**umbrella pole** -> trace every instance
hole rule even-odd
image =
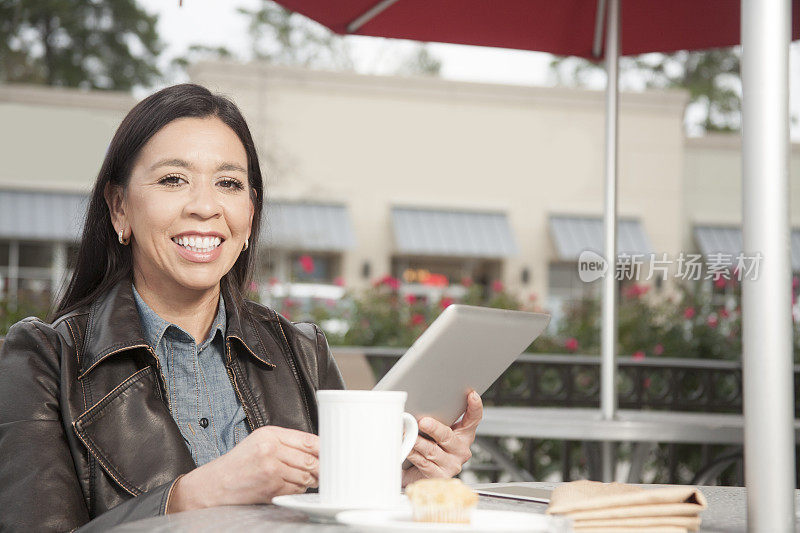
[[[743,250],[748,258],[759,252],[762,256],[757,275],[750,279],[744,274],[742,285],[744,420],[744,446],[748,531],[794,531],[794,490],[795,484],[793,372],[789,222],[788,152],[789,148],[788,75],[791,10],[791,1],[741,0],[741,11],[743,109],[742,114],[742,142]]]
[[[617,189],[618,91],[618,68],[619,52],[620,0],[608,0],[608,11],[605,56],[607,79],[606,104],[606,131],[604,218],[604,255],[610,267],[602,280],[601,341],[601,392],[600,403],[602,419],[612,419],[616,417],[617,403],[616,385],[617,315],[616,251],[617,247]],[[615,466],[615,448],[613,442],[601,442],[602,476],[604,482],[613,481]]]

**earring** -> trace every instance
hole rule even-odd
[[[129,241],[129,239],[125,239],[123,238],[124,232],[124,230],[120,230],[118,236],[119,243],[123,245],[128,245]]]
[[[244,246],[242,251],[246,251],[248,249],[249,243],[249,238],[246,238]]]

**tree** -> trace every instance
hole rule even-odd
[[[0,80],[7,82],[35,83],[58,86],[121,90],[128,90],[137,85],[150,85],[162,75],[156,65],[156,59],[162,48],[156,29],[157,17],[149,14],[138,6],[135,0],[0,0]]]
[[[740,50],[736,47],[696,51],[681,51],[670,54],[647,54],[636,57],[620,58],[620,83],[635,87],[664,89],[681,88],[688,90],[691,99],[687,112],[687,127],[697,133],[715,131],[736,131],[740,128],[741,110]],[[576,58],[561,58],[554,60],[552,66],[559,82],[571,85],[586,86],[603,71],[603,65]]]
[[[354,68],[347,44],[342,37],[336,35],[323,26],[288,10],[273,2],[264,0],[258,9],[250,10],[243,8],[237,9],[240,13],[250,18],[249,28],[254,54],[256,58],[277,64],[310,67],[324,67],[350,70]]]
[[[276,64],[340,70],[355,70],[356,68],[351,49],[346,38],[332,32],[327,28],[296,13],[292,12],[269,0],[264,0],[259,8],[251,10],[239,8],[240,13],[250,18],[249,29],[254,55],[258,59],[269,61]],[[418,44],[409,54],[399,58],[395,72],[402,75],[438,75],[442,66],[441,61],[432,54],[426,45]],[[396,49],[394,43],[391,48]]]

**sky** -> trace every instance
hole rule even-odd
[[[182,55],[190,45],[225,46],[238,56],[246,60],[252,57],[251,44],[247,30],[247,18],[237,13],[236,7],[254,9],[260,5],[261,0],[183,0],[179,7],[179,0],[137,0],[147,11],[159,15],[158,31],[166,46],[161,65],[165,68],[172,58]],[[557,82],[549,66],[554,56],[545,53],[494,48],[431,43],[428,50],[442,62],[440,74],[444,79],[488,83],[542,86],[553,86]],[[397,67],[399,59],[413,50],[415,44],[408,41],[367,37],[349,36],[346,40],[351,50],[357,72],[368,74],[392,74]],[[800,142],[800,43],[793,43],[790,55],[790,114],[795,118],[791,136],[793,141]],[[606,76],[598,75],[590,80],[589,88],[603,90]],[[186,81],[185,77],[176,74],[167,84]],[[622,90],[636,88],[622,81]],[[143,97],[147,91],[139,90],[136,96]]]

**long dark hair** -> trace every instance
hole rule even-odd
[[[246,150],[248,167],[248,176],[254,210],[249,246],[239,257],[231,269],[222,279],[222,287],[240,304],[245,290],[251,278],[255,265],[260,223],[264,197],[261,170],[252,136],[244,118],[235,104],[226,97],[214,94],[204,87],[194,84],[180,84],[163,89],[142,100],[124,118],[111,141],[93,188],[87,212],[75,268],[67,287],[51,318],[57,317],[90,303],[125,277],[132,277],[133,263],[130,247],[119,244],[104,195],[106,185],[110,183],[123,188],[127,186],[132,168],[143,146],[162,128],[175,119],[187,117],[203,118],[216,116],[235,132]]]

